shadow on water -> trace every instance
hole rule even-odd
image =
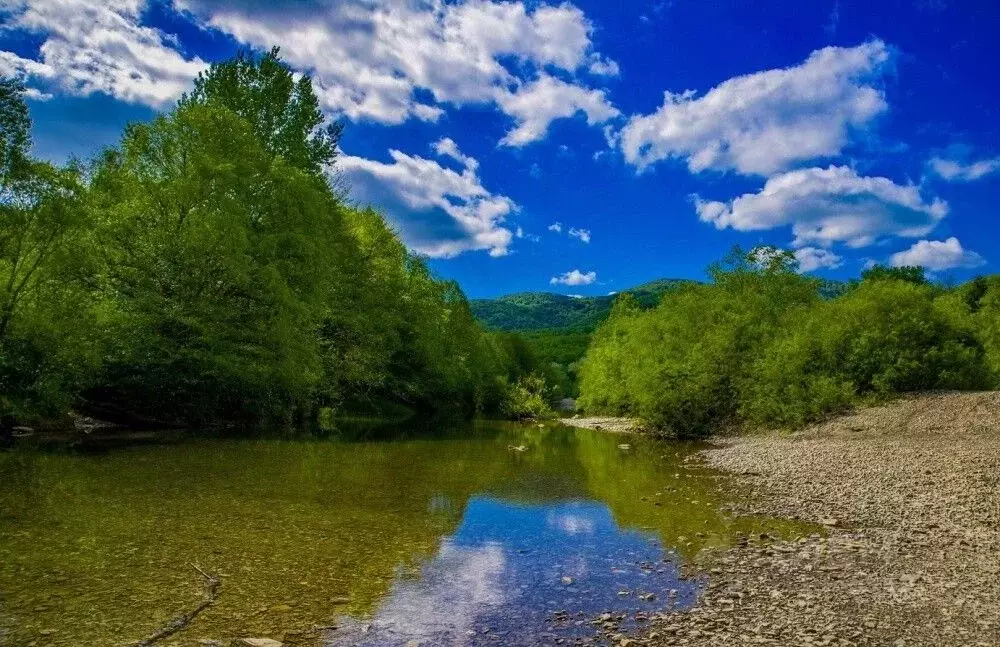
[[[291,645],[534,644],[548,638],[586,636],[594,630],[586,620],[604,611],[643,612],[692,603],[700,581],[679,579],[678,569],[706,547],[727,545],[740,532],[759,531],[761,522],[724,517],[718,477],[684,462],[694,447],[560,427],[496,423],[426,428],[410,423],[404,426],[346,425],[328,440],[275,438],[194,440],[166,445],[144,445],[95,454],[18,451],[0,454],[0,633],[10,644],[81,645],[122,644],[142,638],[200,600],[202,582],[192,563],[222,579],[219,601],[171,640],[182,646],[243,636],[269,636]],[[771,532],[794,532],[794,528],[767,525]]]

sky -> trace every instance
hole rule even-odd
[[[312,77],[324,113],[346,124],[334,175],[349,188],[351,201],[380,208],[413,251],[426,256],[436,275],[457,280],[471,298],[523,291],[602,295],[658,278],[705,278],[705,268],[736,246],[775,245],[795,252],[802,271],[833,280],[854,277],[870,264],[922,265],[937,280],[958,281],[1000,269],[1000,3],[988,1],[704,0],[538,2],[534,0],[0,0],[0,75],[23,77],[28,88],[36,155],[57,162],[88,157],[117,142],[125,125],[169,110],[201,70],[242,50],[263,51],[277,45],[289,66]]]

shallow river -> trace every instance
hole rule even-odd
[[[729,517],[718,512],[726,487],[717,475],[683,461],[695,447],[550,425],[479,424],[434,433],[408,427],[351,434],[356,440],[203,440],[89,452],[17,451],[0,455],[0,645],[75,646],[122,645],[141,640],[202,600],[205,581],[194,566],[221,579],[217,601],[184,629],[157,644],[182,646],[229,643],[235,637],[269,637],[293,645],[555,645],[557,640],[595,635],[591,619],[604,612],[628,613],[627,631],[640,631],[645,613],[692,605],[705,581],[704,575],[681,576],[680,569],[704,548],[729,544],[740,532],[794,533],[787,524]]]

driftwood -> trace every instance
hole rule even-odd
[[[203,599],[192,609],[174,617],[168,623],[145,639],[135,643],[135,647],[150,647],[159,641],[187,627],[196,616],[213,604],[218,598],[221,581],[218,577],[209,574],[196,565],[190,564],[205,579],[205,589]]]

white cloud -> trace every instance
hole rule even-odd
[[[445,137],[439,140],[432,145],[433,150],[440,156],[447,156],[461,163],[464,167],[475,171],[479,165],[478,160],[472,157],[461,153],[456,143],[450,138]]]
[[[874,40],[852,48],[828,47],[814,52],[801,64],[790,68],[770,70],[729,79],[699,97],[691,90],[681,93],[666,92],[663,105],[653,114],[632,117],[621,133],[620,144],[626,160],[641,169],[666,158],[683,158],[692,172],[735,169],[741,173],[767,175],[786,168],[796,162],[839,154],[849,142],[852,130],[862,128],[888,107],[882,93],[873,83],[885,69],[890,58],[890,50],[882,41]]]
[[[463,154],[451,140],[446,139],[436,143],[434,147],[440,154],[462,161],[464,169],[460,172],[442,166],[437,162],[390,149],[391,164],[349,155],[338,156],[338,168],[351,184],[352,194],[356,199],[384,208],[399,227],[408,245],[415,250],[432,257],[452,257],[466,251],[487,250],[492,257],[506,255],[514,234],[502,225],[506,217],[519,208],[510,198],[492,193],[483,186],[476,172],[478,165],[476,160]]]
[[[82,97],[99,91],[126,102],[162,107],[177,99],[191,84],[194,78],[207,64],[198,57],[186,58],[171,46],[171,37],[154,28],[140,25],[140,19],[146,7],[145,0],[33,0],[29,2],[14,0],[1,9],[5,29],[43,36],[38,60],[28,59],[6,51],[0,52],[0,74],[25,76],[37,97],[46,97],[53,91]]]
[[[281,2],[277,8],[265,4],[235,3],[230,0],[174,0],[206,24],[258,49],[279,45],[285,58],[294,67],[312,74],[324,110],[351,118],[395,125],[411,118],[434,122],[443,114],[443,105],[494,104],[518,122],[504,142],[520,146],[543,136],[552,120],[584,112],[590,123],[601,123],[612,110],[600,92],[553,78],[552,72],[569,76],[586,67],[609,72],[613,63],[595,52],[591,41],[592,25],[581,10],[565,1],[557,6],[520,1],[492,2],[487,0],[402,2],[398,0],[342,0],[304,9],[299,3]]]
[[[603,76],[618,76],[620,72],[618,64],[613,60],[607,59],[597,54],[592,55],[588,71],[593,74]]]
[[[555,222],[547,227],[548,230],[558,233],[562,233],[563,225],[559,222]]]
[[[390,592],[370,618],[355,620],[347,615],[339,619],[337,631],[330,633],[322,643],[330,647],[352,647],[378,644],[451,645],[464,644],[479,626],[478,622],[483,616],[500,613],[510,601],[511,594],[504,579],[511,567],[502,544],[498,542],[485,542],[483,546],[465,545],[447,539],[442,542],[437,556],[421,565],[420,578],[396,577]]]
[[[528,233],[520,225],[516,227],[515,233],[515,237],[519,239],[526,239],[532,242],[540,242],[540,237],[536,234]]]
[[[550,278],[550,284],[555,285],[564,285],[571,286],[588,285],[593,283],[597,280],[597,275],[595,271],[583,272],[577,269],[574,269],[557,276]]]
[[[951,237],[943,241],[921,240],[912,245],[909,249],[893,254],[890,259],[890,264],[897,267],[904,266],[921,266],[931,271],[939,271],[956,268],[972,268],[982,266],[986,261],[978,253],[964,249],[957,237]]]
[[[799,272],[811,272],[823,268],[835,269],[839,267],[843,264],[843,258],[829,250],[815,247],[803,247],[794,252],[799,265]]]
[[[969,163],[963,163],[939,157],[935,157],[928,161],[928,165],[935,174],[948,181],[967,182],[978,180],[990,174],[1000,170],[1000,157]]]
[[[568,236],[577,238],[584,243],[589,243],[591,240],[591,234],[590,230],[584,229],[570,228],[568,232]]]
[[[542,75],[537,81],[520,87],[516,92],[502,94],[497,101],[504,113],[514,118],[518,124],[500,142],[506,146],[519,147],[544,138],[551,123],[557,119],[570,117],[583,112],[589,125],[601,124],[620,114],[618,110],[610,104],[603,91],[584,88],[547,75]]]
[[[702,221],[713,223],[718,229],[731,228],[741,231],[766,230],[791,225],[796,248],[814,243],[824,247],[841,241],[852,247],[864,247],[886,236],[918,237],[927,235],[948,213],[948,204],[940,199],[924,200],[917,185],[899,185],[885,177],[864,177],[847,167],[831,166],[827,168],[812,168],[793,171],[771,177],[759,192],[745,194],[729,202],[707,201],[693,195],[695,207]]]

